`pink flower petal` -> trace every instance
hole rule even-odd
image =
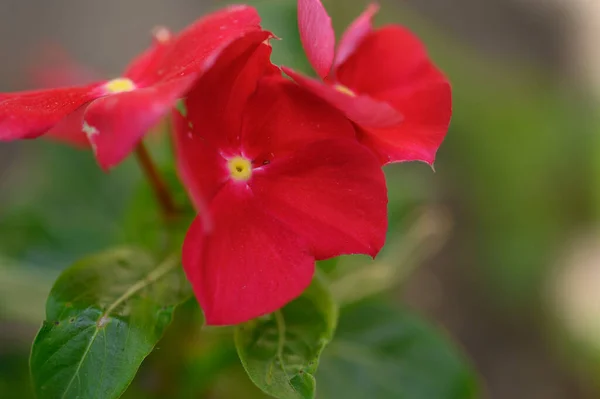
[[[204,312],[207,325],[225,325],[238,324],[275,311],[300,295],[309,285],[314,273],[314,258],[306,251],[306,243],[284,225],[264,210],[248,190],[234,184],[227,184],[214,200],[210,212],[215,222],[212,233],[206,232],[200,219],[196,219],[187,234],[183,248],[183,267]]]
[[[104,94],[99,88],[103,82],[81,87],[74,87],[14,93],[4,93],[0,96],[7,96],[0,103],[0,141],[8,141],[27,138],[35,138],[45,133],[71,113],[87,103]]]
[[[333,86],[304,76],[288,68],[282,67],[283,71],[295,80],[300,85],[322,98],[340,110],[350,119],[359,125],[373,127],[387,127],[396,125],[402,121],[402,115],[391,106],[385,102],[376,100],[366,95],[360,94],[350,95],[338,90]]]
[[[300,87],[293,82],[282,77],[264,78],[259,84],[256,92],[247,106],[243,117],[244,123],[242,134],[242,146],[244,154],[260,164],[270,161],[274,158],[285,156],[314,141],[330,138],[356,138],[356,133],[353,126],[344,115],[318,97]]]
[[[298,0],[298,20],[300,36],[304,49],[311,64],[317,73],[322,79],[329,75],[333,62],[335,50],[335,35],[332,26],[331,19],[320,0]]]
[[[170,111],[177,99],[181,98],[193,83],[193,79],[187,77],[141,89],[110,95],[94,101],[85,110],[83,130],[87,133],[99,164],[104,170],[108,170],[123,160],[134,148],[147,131],[160,122],[160,119]]]
[[[372,3],[367,8],[348,28],[343,35],[338,45],[334,66],[335,69],[344,62],[353,53],[363,40],[372,30],[372,20],[374,16],[379,10],[379,5]]]
[[[325,259],[344,254],[356,254],[365,253],[375,257],[384,244],[387,227],[387,193],[385,179],[379,163],[370,151],[354,140],[346,139],[330,139],[309,144],[288,157],[275,160],[261,170],[255,170],[249,185],[257,199],[269,213],[309,241],[313,255],[319,260]]]

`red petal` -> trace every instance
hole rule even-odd
[[[107,170],[123,160],[130,153],[147,131],[158,123],[163,116],[167,114],[176,101],[187,91],[193,80],[188,77],[163,83],[146,88],[110,95],[99,99],[91,103],[87,108],[84,115],[84,130],[88,135],[98,161],[101,167]]]
[[[361,141],[374,149],[383,163],[418,160],[433,164],[436,153],[446,134],[451,116],[451,89],[446,79],[432,63],[428,57],[424,47],[414,35],[404,28],[397,26],[391,26],[372,33],[363,42],[354,54],[337,70],[340,82],[359,92],[366,93],[379,100],[387,102],[403,115],[404,119],[396,128],[378,129],[363,125],[365,133]]]
[[[44,137],[47,138],[67,143],[76,147],[83,148],[90,148],[90,143],[88,137],[82,130],[83,122],[83,117],[86,107],[83,106],[78,109],[69,115],[48,131]]]
[[[309,285],[314,273],[314,259],[305,249],[307,244],[284,225],[264,211],[249,191],[239,192],[239,186],[228,183],[215,198],[211,211],[215,223],[213,233],[207,233],[199,218],[195,220],[187,234],[183,248],[183,261],[184,269],[203,310],[208,325],[225,325],[242,323],[277,310],[301,294]]]
[[[385,179],[378,161],[369,150],[353,140],[341,139],[333,139],[313,143],[299,150],[289,157],[276,160],[260,170],[255,170],[250,185],[254,194],[268,212],[308,240],[313,253],[318,260],[325,259],[344,254],[368,254],[374,257],[384,245],[387,227],[387,193]]]
[[[156,40],[154,40],[152,46],[137,57],[128,65],[123,76],[132,80],[139,86],[145,86],[154,83],[156,75],[160,63],[163,62],[163,58],[168,51],[171,40],[165,42]]]
[[[249,103],[243,118],[244,122],[242,137],[242,145],[244,154],[259,163],[271,160],[275,157],[284,156],[313,141],[331,138],[356,138],[356,133],[353,126],[342,114],[319,98],[290,81],[282,77],[261,79],[257,90]]]
[[[226,152],[234,149],[239,150],[239,139],[242,123],[242,114],[249,97],[254,93],[259,79],[266,74],[274,73],[270,62],[271,46],[262,43],[272,35],[265,31],[258,31],[250,34],[234,42],[222,53],[217,62],[197,83],[188,96],[186,102],[188,117],[194,128],[194,132],[221,150]]]
[[[251,32],[260,30],[260,17],[255,9],[249,6],[241,5],[235,5],[209,14],[198,20],[174,37],[168,47],[168,51],[164,55],[159,63],[150,68],[141,79],[148,82],[163,81],[173,79],[177,79],[190,74],[201,74],[213,65],[220,52],[235,40]]]
[[[311,64],[319,76],[322,78],[328,77],[333,62],[335,50],[335,35],[332,26],[331,19],[320,0],[298,0],[298,20],[300,36],[304,49]]]
[[[4,98],[0,104],[0,141],[8,141],[26,138],[35,138],[45,133],[67,116],[78,108],[104,94],[98,89],[104,82],[81,87],[74,87],[3,94]]]
[[[387,93],[392,104],[398,109],[402,110],[405,120],[395,128],[381,129],[365,128],[360,141],[375,150],[383,164],[399,161],[422,161],[432,165],[435,160],[436,153],[446,135],[452,114],[451,101],[451,88],[447,82],[434,82],[411,93],[407,93],[401,90],[397,93]]]
[[[372,30],[372,20],[374,16],[379,10],[379,5],[374,3],[369,5],[365,11],[350,25],[343,35],[339,43],[335,60],[334,68],[336,68],[347,60],[348,57],[353,53],[363,40]]]
[[[187,121],[176,109],[172,114],[177,168],[179,175],[197,209],[202,212],[206,210],[206,204],[210,202],[230,176],[226,166],[226,162],[213,145],[199,137],[193,135]]]
[[[432,65],[423,45],[417,37],[405,28],[396,25],[383,28],[373,32],[365,38],[356,50],[336,72],[338,81],[356,92],[368,94],[377,99],[377,93],[409,85],[419,85],[422,71],[432,69]]]
[[[306,77],[287,68],[282,67],[283,71],[301,85],[339,109],[350,119],[360,125],[375,127],[387,127],[396,125],[403,120],[402,115],[387,103],[373,99],[367,95],[358,94],[354,96],[349,95],[337,90],[331,85]]]

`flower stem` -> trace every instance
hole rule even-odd
[[[157,169],[148,151],[144,144],[141,141],[136,148],[135,153],[139,164],[150,184],[166,219],[170,219],[177,215],[177,208],[166,184]]]

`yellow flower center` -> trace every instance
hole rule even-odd
[[[252,165],[249,159],[239,156],[229,159],[228,162],[228,168],[230,172],[231,177],[235,180],[242,181],[247,181],[251,177],[252,173]]]
[[[338,91],[342,93],[351,97],[356,97],[356,93],[348,87],[341,84],[335,84],[334,88]]]
[[[105,84],[105,88],[109,94],[113,94],[135,90],[136,86],[133,81],[127,78],[117,78],[110,81]]]

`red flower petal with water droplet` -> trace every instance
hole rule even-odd
[[[73,87],[17,93],[12,93],[0,103],[0,141],[10,141],[18,139],[35,138],[42,135],[69,115],[84,105],[95,99],[99,96],[99,89],[103,82],[81,87]]]

